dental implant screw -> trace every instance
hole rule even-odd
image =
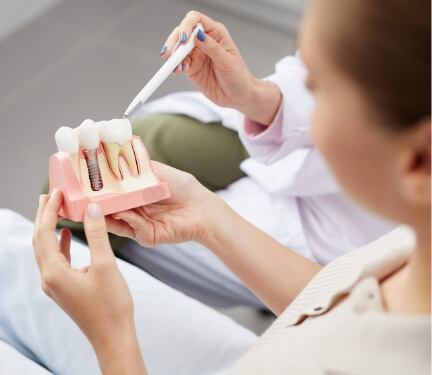
[[[89,176],[91,187],[93,191],[100,191],[103,187],[102,179],[97,156],[97,149],[92,150],[83,150],[85,158],[87,165]]]

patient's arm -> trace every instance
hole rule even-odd
[[[121,337],[115,337],[113,341],[101,343],[97,346],[93,344],[93,347],[96,353],[101,370],[104,375],[121,375],[126,373],[133,375],[146,375],[147,373],[136,337],[135,330],[134,332],[126,333]],[[107,331],[111,328],[107,327]]]
[[[130,237],[144,246],[152,246],[162,243],[176,243],[190,241],[198,241],[207,246],[277,315],[290,303],[319,270],[320,266],[288,249],[245,220],[231,209],[223,200],[203,187],[193,176],[159,163],[153,163],[154,171],[161,180],[168,182],[172,194],[172,198],[133,210],[122,212],[106,218],[108,229],[115,234]]]
[[[322,267],[291,250],[290,250],[244,219],[221,199],[217,213],[214,217],[212,228],[203,243],[214,252],[277,316],[283,311]]]

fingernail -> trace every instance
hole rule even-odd
[[[87,212],[89,217],[93,219],[98,219],[102,216],[102,212],[100,206],[96,203],[90,203],[87,207]]]
[[[184,32],[183,31],[180,35],[179,40],[180,43],[185,43],[187,39],[187,34]]]
[[[197,35],[197,39],[202,42],[206,40],[206,35],[202,29],[199,29]]]
[[[165,47],[164,45],[160,52],[160,55],[163,55],[166,51],[167,53],[167,48],[168,48],[165,44]]]

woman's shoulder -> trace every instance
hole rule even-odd
[[[237,374],[237,370],[247,370],[248,374],[259,373],[285,373],[289,372],[301,374],[325,369],[337,373],[351,373],[353,369],[364,369],[360,373],[390,373],[399,374],[404,369],[410,368],[415,370],[408,373],[423,373],[430,365],[425,359],[425,350],[430,347],[430,320],[426,317],[401,316],[385,314],[382,301],[379,280],[404,264],[414,248],[415,240],[413,232],[408,227],[399,227],[388,234],[365,246],[341,257],[324,267],[264,334],[257,343],[239,362],[230,373]],[[400,365],[398,369],[388,369],[389,364],[393,365],[395,356],[400,358]],[[377,358],[377,346],[384,346],[381,357]],[[406,336],[411,340],[410,351],[406,352]],[[344,297],[343,301],[337,304]]]
[[[379,281],[376,277],[366,277],[357,283],[343,302],[328,313],[327,320],[321,322],[322,330],[317,330],[319,334],[316,340],[321,343],[320,358],[322,365],[333,373],[350,373],[355,369],[358,374],[430,374],[430,355],[431,339],[430,334],[431,322],[429,316],[421,315],[390,314],[386,312],[382,299]]]
[[[368,244],[336,259],[323,268],[310,282],[278,318],[286,325],[296,324],[304,318],[308,316],[320,315],[326,312],[334,301],[350,291],[359,281],[368,276],[372,276],[380,280],[404,264],[412,252],[415,246],[415,236],[413,231],[405,226],[400,226],[387,234]]]

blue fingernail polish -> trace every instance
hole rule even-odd
[[[166,45],[161,49],[160,53],[161,55],[165,53],[167,50],[167,46]]]
[[[205,41],[206,37],[206,35],[202,29],[199,29],[197,35],[197,39],[202,42]]]
[[[185,43],[187,39],[187,34],[184,32],[183,31],[180,35],[179,40],[180,43]]]

